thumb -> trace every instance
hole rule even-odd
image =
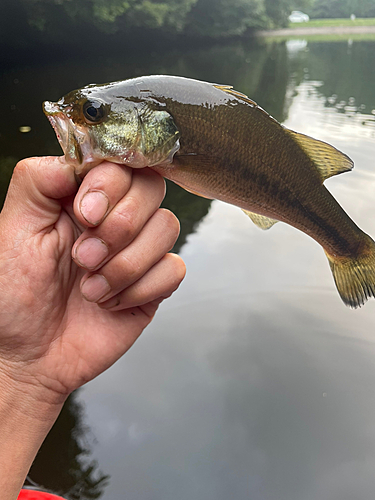
[[[63,157],[35,157],[22,160],[15,167],[10,183],[1,217],[16,229],[23,228],[28,232],[34,234],[39,233],[57,222],[61,211],[61,199],[65,198],[74,194],[78,189],[73,167],[65,162]]]

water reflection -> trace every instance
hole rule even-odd
[[[79,390],[68,398],[58,419],[45,440],[29,473],[30,479],[35,483],[45,488],[72,500],[95,499],[100,498],[108,482],[109,476],[104,474],[99,470],[97,461],[92,459],[90,450],[93,439],[88,427],[83,424],[83,410],[82,403],[77,399]]]
[[[370,464],[375,463],[373,421],[375,406],[372,390],[374,344],[360,338],[370,323],[359,328],[359,338],[354,338],[350,326],[358,329],[357,320],[347,324],[347,316],[341,322],[343,339],[337,335],[337,315],[342,314],[338,306],[322,321],[317,318],[317,310],[326,310],[327,292],[319,301],[314,293],[232,293],[231,282],[226,293],[202,293],[197,289],[183,289],[183,308],[171,305],[165,307],[156,324],[126,361],[116,366],[106,378],[84,392],[88,420],[99,441],[97,452],[103,463],[111,465],[112,481],[106,493],[111,500],[121,491],[131,498],[206,499],[248,498],[277,500],[329,498],[327,491],[337,492],[333,479],[341,479],[354,497],[369,499],[374,482]],[[133,378],[136,373],[137,387],[115,391],[115,380]],[[110,419],[117,422],[115,435],[110,435],[105,423]],[[113,388],[109,397],[107,393],[110,382]],[[121,442],[123,446],[114,448],[115,442]],[[195,262],[189,259],[190,266],[194,268]],[[237,266],[229,266],[235,273]],[[203,279],[210,279],[207,271]],[[135,440],[132,429],[137,429]]]
[[[279,223],[267,233],[259,231],[238,208],[198,198],[170,184],[165,205],[173,209],[182,221],[182,235],[176,247],[187,263],[188,275],[179,292],[162,307],[155,321],[124,359],[77,394],[75,400],[85,404],[85,422],[95,437],[88,447],[80,443],[91,434],[81,426],[77,446],[75,426],[65,426],[64,417],[55,425],[56,441],[38,456],[33,470],[39,473],[33,479],[55,490],[68,491],[75,484],[94,484],[93,491],[105,499],[210,499],[297,500],[373,498],[375,457],[374,336],[375,300],[356,312],[345,308],[338,297],[324,253],[311,239],[290,227]],[[124,61],[123,54],[100,55],[81,61],[74,60],[10,71],[0,80],[0,91],[8,97],[0,127],[1,169],[3,191],[13,163],[21,156],[60,152],[52,130],[40,111],[40,102],[47,98],[55,99],[69,90],[94,81],[107,81],[145,74],[168,73],[235,85],[289,127],[333,144],[355,160],[355,171],[328,180],[327,186],[360,227],[375,237],[374,202],[375,177],[374,172],[374,42],[305,43],[255,45],[237,43],[145,56]],[[53,473],[46,463],[56,459],[56,443],[78,451],[57,464]],[[100,464],[88,483],[82,482],[94,459]],[[81,466],[82,449],[92,451],[85,467]],[[75,480],[67,472],[71,463],[77,464]],[[18,128],[29,123],[31,133],[19,134]],[[106,474],[112,477],[104,490]]]
[[[180,235],[173,249],[173,252],[178,253],[187,240],[189,234],[194,233],[200,222],[208,213],[212,200],[196,196],[182,189],[175,184],[167,180],[167,193],[162,205],[172,211],[178,218],[180,222]]]
[[[371,499],[375,483],[373,473],[375,462],[374,393],[374,301],[358,312],[345,309],[336,293],[324,254],[313,241],[288,226],[279,224],[266,233],[261,232],[236,208],[213,201],[209,213],[181,251],[189,269],[187,279],[172,301],[164,305],[155,322],[131,353],[103,377],[82,392],[90,426],[98,437],[97,454],[113,475],[105,496],[112,500],[121,492],[135,498],[201,499],[312,500],[318,498]],[[373,169],[373,137],[363,123],[369,120],[361,104],[368,109],[375,105],[373,101],[361,101],[354,88],[350,96],[355,98],[356,110],[327,105],[326,88],[314,62],[307,58],[312,49],[286,61],[291,74],[287,80],[287,99],[282,101],[287,126],[331,142],[354,158],[356,165],[354,172],[329,180],[328,187],[358,223],[371,234],[375,234],[375,221],[371,218],[375,180]],[[116,380],[131,380],[137,381],[116,391]],[[115,441],[124,444],[114,450]]]
[[[375,101],[373,89],[370,82],[374,81],[375,69],[369,58],[375,49],[375,42],[353,42],[348,51],[348,43],[344,41],[335,43],[322,42],[310,43],[301,50],[294,53],[295,57],[290,57],[290,72],[297,86],[304,80],[321,82],[320,93],[328,98],[334,97],[336,103],[342,103],[346,107],[350,101],[353,97],[358,106],[363,106],[360,111],[370,113],[374,109]]]
[[[337,94],[327,97],[322,93],[323,82],[319,81],[306,80],[296,87],[296,81],[291,81],[289,86],[293,88],[293,98],[289,105],[297,106],[299,102],[311,113],[315,114],[314,126],[324,133],[327,129],[332,134],[336,136],[341,136],[345,134],[352,137],[366,137],[370,139],[375,137],[375,116],[373,112],[365,113],[366,108],[365,104],[357,104],[356,98],[352,97],[346,101],[339,101]],[[310,128],[304,115],[296,126]],[[314,131],[309,134],[314,136]],[[371,109],[371,105],[366,106]]]

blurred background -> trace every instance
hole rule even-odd
[[[138,500],[228,500],[317,500],[373,500],[375,487],[375,344],[375,300],[354,311],[343,306],[335,289],[326,258],[320,247],[305,235],[281,223],[267,232],[259,231],[239,209],[220,202],[198,198],[169,183],[164,204],[181,219],[181,235],[174,250],[186,260],[188,274],[178,292],[161,306],[155,320],[128,354],[102,376],[74,393],[68,400],[61,415],[41,449],[29,474],[32,481],[69,499]],[[0,89],[1,101],[0,142],[0,202],[4,199],[14,164],[23,157],[61,153],[56,137],[41,109],[42,100],[56,100],[74,88],[150,74],[170,74],[230,85],[252,98],[285,126],[333,144],[355,160],[354,171],[328,180],[326,185],[358,225],[375,238],[375,141],[375,0],[2,0],[0,23]]]

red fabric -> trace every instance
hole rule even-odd
[[[18,500],[64,500],[62,497],[48,493],[44,492],[40,492],[35,490],[22,489],[18,497]]]

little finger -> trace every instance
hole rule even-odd
[[[99,306],[104,309],[115,311],[141,306],[156,301],[160,298],[160,302],[171,295],[179,286],[185,276],[186,270],[184,262],[178,255],[168,253],[158,262],[141,278],[127,288],[110,299],[100,303]]]

